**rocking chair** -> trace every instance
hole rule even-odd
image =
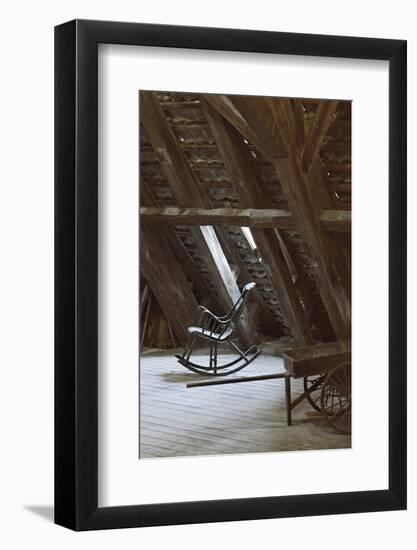
[[[219,317],[214,314],[203,306],[199,306],[202,312],[198,326],[191,326],[187,328],[190,335],[189,339],[182,355],[176,355],[179,363],[188,369],[196,373],[208,376],[225,376],[239,371],[251,363],[262,352],[257,350],[256,346],[252,346],[245,352],[239,349],[237,345],[231,341],[235,325],[239,320],[243,312],[249,292],[256,286],[256,283],[252,282],[245,285],[239,298],[232,308],[226,315]],[[197,338],[203,339],[210,342],[209,365],[201,365],[190,360],[192,351]],[[227,344],[238,354],[238,358],[224,364],[219,365],[217,361],[218,344]]]

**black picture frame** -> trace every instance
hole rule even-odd
[[[98,21],[74,20],[55,27],[55,341],[55,523],[76,530],[86,530],[333,514],[406,509],[406,112],[406,40],[394,40],[211,28],[204,28]],[[236,499],[110,507],[98,507],[98,353],[97,349],[98,321],[98,203],[98,43],[248,52],[378,60],[388,60],[389,66],[389,488],[385,490]]]

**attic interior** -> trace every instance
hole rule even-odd
[[[197,324],[201,304],[220,317],[230,310],[246,283],[255,282],[255,287],[234,330],[232,340],[244,349],[255,344],[262,354],[241,373],[252,375],[285,372],[290,361],[293,397],[303,392],[327,367],[347,358],[351,319],[351,101],[345,101],[140,91],[140,346],[141,414],[140,457],[173,456],[350,447],[350,435],[332,431],[314,406],[308,407],[314,393],[307,393],[294,410],[291,427],[286,421],[286,398],[283,380],[268,380],[190,389],[185,384],[205,378],[181,367],[173,356],[188,343],[189,327]],[[309,380],[290,353],[301,349],[315,361]],[[194,352],[203,358],[207,355],[207,341],[200,340]],[[227,349],[218,352],[227,356]]]

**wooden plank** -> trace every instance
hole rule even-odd
[[[158,229],[144,226],[141,232],[141,251],[140,262],[142,275],[151,289],[167,319],[170,323],[176,335],[184,346],[188,337],[187,327],[195,324],[198,316],[198,305],[183,272],[174,255],[166,244],[164,236]],[[163,273],[163,285],[161,277]]]
[[[149,139],[160,160],[161,167],[175,195],[178,206],[204,208],[210,205],[208,199],[201,193],[192,171],[166,119],[162,108],[155,94],[151,92],[140,92],[140,117]],[[234,277],[213,228],[206,226],[205,229],[198,227],[193,228],[193,238],[200,250],[205,263],[211,275],[223,313],[227,312],[235,302],[240,292]],[[255,336],[253,327],[247,315],[243,314],[240,322],[239,331],[242,341],[246,343],[252,342]]]
[[[264,208],[267,203],[260,186],[247,148],[241,136],[232,125],[225,120],[213,107],[210,103],[204,103],[206,114],[225,165],[227,171],[241,203],[244,207],[251,206],[258,208]],[[274,230],[266,230],[253,228],[252,234],[261,255],[269,269],[272,283],[279,300],[282,309],[297,344],[301,345],[311,342],[311,333],[307,317],[298,296],[285,258]]]
[[[292,117],[293,113],[289,100],[241,96],[229,96],[229,101],[234,107],[230,110],[228,120],[232,121],[238,116],[250,126],[252,134],[256,135],[257,144],[275,167],[297,229],[300,234],[309,247],[315,268],[314,273],[327,313],[338,338],[346,338],[350,333],[350,300],[349,296],[346,264],[342,262],[335,248],[320,228],[319,214],[299,157]]]
[[[308,174],[313,163],[321,148],[324,138],[326,135],[337,108],[338,102],[336,101],[327,101],[319,104],[317,108],[313,122],[303,148],[301,158],[302,167],[305,173]]]
[[[248,208],[244,209],[228,208],[202,209],[197,208],[159,207],[140,207],[140,220],[143,225],[194,226],[228,226],[233,225],[241,227],[262,228],[271,228],[291,230],[295,229],[291,214],[287,210],[275,209],[256,209]],[[323,210],[320,215],[320,224],[323,230],[330,231],[349,232],[351,228],[351,212],[340,210]]]
[[[166,224],[171,225],[196,225],[201,226],[210,225],[230,225],[266,228],[273,228],[294,229],[291,216],[288,211],[276,209],[244,209],[224,208],[208,209],[168,207],[162,208],[151,208],[145,207],[140,209],[141,224],[154,225]]]

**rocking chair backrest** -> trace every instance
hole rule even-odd
[[[238,321],[242,313],[246,303],[249,293],[257,284],[253,282],[249,282],[243,287],[242,292],[239,298],[230,311],[227,316],[227,320],[229,320],[231,324]]]
[[[218,318],[205,308],[203,307],[203,312],[200,318],[200,324],[203,329],[203,332],[206,331],[207,335],[210,339],[214,334],[218,340],[220,340],[230,336],[233,332],[234,326],[239,320],[245,306],[250,289],[251,291],[256,285],[256,283],[252,282],[245,285],[243,288],[240,296],[229,312],[225,315]]]

